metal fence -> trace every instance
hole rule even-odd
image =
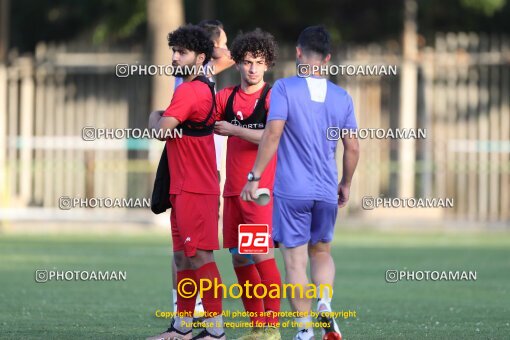
[[[133,62],[141,60],[143,56],[132,54],[102,54],[68,53],[62,47],[39,45],[35,57],[17,57],[12,64],[0,70],[0,88],[4,100],[0,102],[1,148],[2,194],[0,201],[3,207],[37,206],[52,207],[58,206],[58,197],[65,195],[76,197],[146,197],[150,182],[148,154],[150,144],[94,142],[82,141],[82,129],[87,126],[106,128],[144,126],[147,121],[150,87],[150,82],[147,77],[137,76],[126,78],[116,78],[114,64],[120,61]]]
[[[160,142],[84,143],[80,135],[84,126],[117,128],[121,127],[142,128],[146,126],[150,100],[150,78],[141,76],[115,77],[115,64],[143,62],[144,55],[108,53],[100,54],[71,53],[54,46],[40,45],[34,57],[15,58],[8,66],[0,66],[0,178],[2,185],[0,201],[2,207],[56,207],[59,196],[66,195],[82,197],[149,197],[158,154],[161,146]],[[455,207],[444,211],[440,216],[458,220],[510,222],[510,54],[508,37],[486,36],[473,33],[437,34],[434,46],[421,49],[417,60],[413,61],[418,73],[417,90],[416,127],[427,129],[427,138],[415,142],[413,193],[415,197],[432,197],[455,198]],[[359,125],[364,128],[395,128],[400,126],[402,96],[408,95],[407,89],[401,89],[401,73],[396,76],[331,77],[352,95]],[[392,139],[367,139],[361,141],[361,157],[352,190],[350,214],[361,213],[361,198],[366,195],[396,197],[402,193],[398,185],[401,174],[401,141]],[[343,64],[385,64],[402,66],[403,60],[399,48],[372,44],[368,46],[344,46],[334,53],[331,62]],[[267,76],[268,81],[295,74],[294,48],[282,48],[279,63]],[[218,77],[218,88],[238,83],[238,74],[233,70],[228,70]]]

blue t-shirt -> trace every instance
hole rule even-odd
[[[274,195],[285,198],[324,201],[332,203],[338,203],[338,173],[335,155],[338,141],[327,139],[328,128],[357,129],[357,125],[353,109],[352,98],[344,89],[325,79],[316,77],[303,78],[294,76],[276,81],[272,89],[268,121],[275,120],[285,120],[286,122],[277,152],[277,163],[274,187]]]

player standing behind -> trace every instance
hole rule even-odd
[[[274,256],[272,239],[268,240],[271,248],[267,254],[240,255],[238,249],[238,224],[268,224],[271,232],[273,199],[265,206],[241,200],[240,195],[247,175],[255,159],[266,122],[269,103],[270,85],[264,82],[264,74],[274,63],[277,51],[277,45],[272,35],[257,28],[256,30],[236,37],[231,46],[231,54],[241,75],[241,84],[221,90],[216,95],[217,122],[215,124],[215,133],[229,137],[227,143],[226,170],[226,180],[224,190],[223,230],[224,248],[229,248],[238,282],[242,285],[247,282],[254,286],[262,284],[267,287],[266,291],[270,290],[272,284],[281,285],[281,279]],[[246,311],[253,312],[251,319],[255,328],[240,339],[280,339],[280,333],[276,327],[278,322],[277,314],[280,310],[280,297],[272,298],[267,295],[263,300],[253,297],[253,292],[243,292],[242,300]],[[261,186],[272,191],[276,161],[274,156],[260,178]]]
[[[169,106],[162,116],[152,113],[149,122],[149,128],[165,131],[180,128],[183,132],[183,137],[166,140],[166,146],[171,177],[170,186],[170,200],[172,204],[171,223],[174,257],[177,270],[177,286],[182,281],[195,281],[197,285],[200,280],[217,280],[221,284],[221,277],[214,259],[213,250],[219,249],[218,232],[218,214],[219,188],[216,165],[213,134],[214,110],[214,86],[205,76],[195,73],[212,58],[213,44],[204,30],[198,26],[186,25],[169,34],[168,43],[173,49],[172,65],[178,70],[175,75],[183,78],[184,82],[176,90]],[[206,316],[207,328],[193,338],[191,328],[197,292],[192,296],[177,295],[178,312],[182,314],[173,318],[169,330],[151,339],[226,339],[223,328],[221,295],[215,296],[213,290],[203,292],[202,300]],[[188,72],[192,67],[196,67],[195,72]]]
[[[207,66],[214,74],[208,74],[209,79],[215,83],[215,76],[234,65],[234,62],[231,57],[230,52],[227,46],[227,37],[223,25],[219,20],[214,19],[210,20],[204,20],[197,24],[210,34],[210,38],[214,44],[214,48],[212,57]],[[222,153],[225,142],[225,137],[215,134],[214,136],[215,146],[217,165],[218,177],[220,177],[220,173]]]
[[[207,74],[207,77],[214,82],[214,76],[233,66],[234,62],[231,58],[227,45],[227,36],[221,21],[214,19],[209,20],[204,20],[198,23],[197,25],[205,30],[214,44],[213,54],[206,66],[206,71],[212,71],[212,74]],[[176,78],[174,88],[175,90],[183,82],[182,78]]]
[[[358,140],[350,137],[341,139],[344,147],[343,160],[343,172],[341,180],[337,185],[338,176],[335,155],[338,141],[327,139],[328,128],[357,129],[351,97],[344,89],[323,78],[317,72],[307,77],[296,76],[278,80],[272,90],[268,123],[264,132],[250,177],[259,177],[277,150],[278,155],[274,192],[273,237],[280,245],[286,267],[286,282],[304,287],[309,283],[306,271],[309,257],[312,281],[315,285],[326,284],[334,286],[335,266],[330,250],[338,208],[345,206],[349,196],[350,186],[359,156]],[[326,65],[330,58],[330,36],[322,26],[313,26],[305,29],[299,36],[296,51],[297,64],[310,65],[310,69]],[[310,322],[311,300],[296,296],[289,300],[293,311],[308,312],[308,317],[296,319],[300,327],[295,339],[313,339],[313,328],[307,328],[305,323]],[[330,325],[321,331],[325,339],[342,339],[336,320],[319,313],[320,320]],[[317,307],[318,313],[331,311],[332,292],[324,290]],[[247,183],[242,192],[243,200],[252,201],[258,184],[255,180]]]

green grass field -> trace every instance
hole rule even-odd
[[[336,236],[333,249],[337,270],[334,303],[334,309],[356,311],[357,317],[339,320],[344,339],[422,339],[465,339],[510,338],[510,234],[415,234],[339,231]],[[171,310],[170,236],[148,234],[128,236],[0,236],[0,338],[5,339],[137,339],[156,334],[166,328],[168,321],[154,316],[156,310]],[[34,272],[38,269],[78,270],[127,270],[127,280],[116,282],[60,282],[35,283]],[[427,270],[469,270],[477,272],[477,280],[460,282],[433,281],[385,283],[385,271],[390,269]],[[225,283],[233,284],[235,277],[227,251],[219,251],[216,256]],[[242,306],[239,300],[227,299],[224,303],[224,309],[240,310]],[[226,331],[229,339],[239,337],[246,329],[230,329]],[[282,339],[291,339],[296,332],[292,329],[282,329]],[[285,300],[282,305],[286,311],[289,307]]]

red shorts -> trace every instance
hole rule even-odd
[[[170,219],[174,252],[184,250],[185,256],[190,257],[194,256],[197,249],[206,250],[215,250],[219,249],[218,233],[218,213],[219,195],[199,194],[182,191],[181,194],[170,194],[170,200],[172,207]]]
[[[271,194],[271,200],[266,206],[260,206],[253,202],[248,202],[244,201],[238,196],[234,196],[224,197],[223,220],[223,248],[238,248],[238,228],[239,224],[267,224],[269,227],[269,247],[273,248],[274,246],[272,238],[272,221],[273,197]]]

